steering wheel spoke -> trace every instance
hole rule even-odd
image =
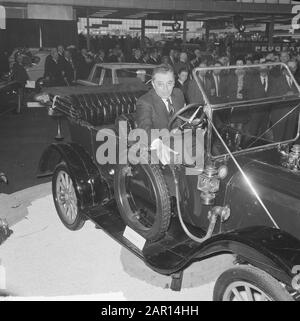
[[[196,127],[201,125],[204,119],[205,114],[203,110],[203,106],[198,103],[194,103],[186,106],[177,111],[170,120],[168,126],[170,131],[172,128],[172,126],[176,120],[180,120],[184,123],[182,124],[176,124],[176,129],[184,130],[183,129],[187,126],[190,128]],[[189,118],[188,118],[182,115],[185,113],[187,113],[195,109],[196,109]],[[201,116],[198,116],[199,113],[202,108],[202,112]],[[200,121],[194,121],[197,117]]]

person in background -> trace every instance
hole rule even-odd
[[[21,107],[23,103],[24,99],[24,91],[27,80],[29,80],[29,77],[25,68],[23,65],[23,56],[24,55],[20,54],[16,56],[16,61],[12,67],[11,74],[11,79],[17,81],[20,85],[18,92],[19,96],[19,101],[18,106],[16,112],[19,113],[21,112]]]
[[[76,78],[76,70],[74,62],[70,51],[69,50],[65,50],[64,53],[64,55],[62,63],[63,75],[66,85],[68,86],[72,85],[72,84]]]
[[[225,87],[226,89],[226,82],[227,76],[222,73],[222,69],[214,69],[211,74],[210,78],[211,86],[211,91],[210,95],[213,103],[220,103],[224,101],[224,97],[226,96]],[[221,62],[217,61],[214,65],[214,67],[222,67],[222,66]]]
[[[190,74],[190,66],[188,61],[188,57],[186,52],[181,52],[179,58],[179,62],[175,63],[174,69],[176,74],[178,74],[180,69],[184,68],[188,70],[189,74]]]
[[[61,86],[65,85],[63,78],[63,74],[62,73],[63,69],[62,65],[59,61],[59,59],[58,52],[56,48],[52,48],[50,53],[51,54],[46,57],[45,63],[44,78],[48,81],[50,86]]]
[[[161,64],[166,64],[164,65],[168,64],[171,65],[169,63],[170,61],[168,56],[162,56],[161,60]]]
[[[291,106],[287,106],[279,108],[272,109],[271,114],[271,121],[274,126],[272,130],[275,141],[291,139],[295,135],[299,114],[299,109],[294,110],[291,114],[287,115],[291,110]],[[299,91],[292,78],[287,70],[282,68],[282,74],[276,78],[272,94],[274,97],[279,96],[286,96],[299,95]],[[296,71],[297,65],[295,61],[289,61],[287,64],[292,74]]]
[[[199,103],[203,104],[204,102],[204,98],[200,89],[199,88],[197,83],[195,79],[192,79],[188,84],[187,97],[188,103]],[[199,82],[207,97],[208,95],[208,98],[211,94],[212,85],[210,80],[207,74],[207,69],[201,69],[197,74]],[[199,66],[199,68],[207,68],[206,64],[202,62]]]
[[[142,59],[142,63],[148,64],[150,59],[149,52],[148,51],[144,51]]]
[[[8,55],[6,51],[0,51],[0,77],[1,77],[9,72],[9,59]]]
[[[175,83],[175,87],[181,89],[182,92],[184,96],[185,100],[186,103],[188,99],[187,98],[188,85],[189,79],[188,81],[189,72],[187,68],[183,67],[178,71],[177,78]]]
[[[96,55],[95,58],[95,63],[101,63],[105,62],[105,53],[104,51],[100,49]]]
[[[64,61],[64,52],[65,50],[63,45],[59,45],[57,48],[58,53],[58,57],[59,63],[63,63]]]
[[[194,54],[195,58],[191,60],[191,67],[194,68],[198,67],[200,65],[201,61],[201,51],[199,49],[195,49],[194,52]]]
[[[276,80],[271,74],[269,65],[263,65],[255,72],[248,73],[245,81],[244,92],[244,96],[245,100],[250,100],[266,98],[271,96],[274,91],[274,87]],[[269,123],[269,115],[270,113],[269,106],[263,106],[263,108],[254,108],[251,113],[251,122],[249,122],[249,134],[256,136],[263,134],[267,130]]]
[[[133,53],[133,58],[132,56],[131,62],[138,63],[142,63],[142,54],[140,49],[135,49]]]
[[[89,75],[90,70],[93,64],[93,60],[91,56],[86,48],[82,48],[79,55],[78,54],[77,63],[77,75],[78,79],[87,79]]]
[[[170,49],[169,54],[169,60],[168,64],[174,68],[176,61],[176,54],[174,49]]]
[[[154,48],[155,49],[151,49],[150,53],[149,62],[151,64],[159,64],[159,62],[158,53],[156,49]]]

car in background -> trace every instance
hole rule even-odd
[[[100,63],[94,65],[87,80],[77,80],[77,84],[88,86],[114,85],[119,84],[131,82],[137,79],[145,84],[149,83],[151,79],[152,71],[156,66],[152,64],[132,63]]]

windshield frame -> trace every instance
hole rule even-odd
[[[269,104],[276,101],[278,102],[278,98],[284,101],[291,100],[298,100],[300,105],[300,86],[295,79],[295,78],[286,64],[281,62],[277,63],[269,63],[238,66],[234,65],[216,67],[214,66],[202,68],[200,67],[194,68],[192,72],[194,80],[195,80],[204,100],[204,110],[207,116],[210,120],[208,123],[206,149],[208,158],[214,160],[229,157],[229,153],[218,155],[212,155],[212,138],[213,130],[211,123],[214,110],[219,110],[229,108],[237,108],[244,107],[248,105],[253,105],[253,103],[260,104]],[[198,71],[203,70],[211,71],[214,70],[225,70],[251,68],[258,68],[265,65],[270,66],[282,66],[287,70],[295,85],[298,90],[298,95],[286,96],[276,96],[242,101],[223,102],[225,103],[214,104],[210,102],[198,78],[197,73]],[[300,124],[300,113],[299,111],[298,120],[298,124],[296,137],[292,139],[268,144],[260,146],[251,147],[246,149],[241,150],[232,152],[233,155],[237,155],[249,153],[255,151],[259,151],[264,150],[271,149],[278,146],[287,144],[295,141],[299,138]]]

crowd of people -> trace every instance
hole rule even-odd
[[[192,76],[192,70],[196,67],[208,67],[213,66],[218,67],[234,65],[245,66],[262,63],[273,62],[282,62],[288,65],[295,77],[297,81],[300,81],[300,54],[296,53],[289,53],[288,51],[268,53],[264,54],[260,53],[250,53],[245,56],[240,56],[236,53],[231,51],[229,46],[223,49],[219,48],[208,51],[202,51],[196,47],[187,47],[179,46],[178,41],[169,42],[164,46],[148,47],[144,48],[138,47],[142,44],[137,40],[131,39],[130,43],[118,41],[110,44],[114,47],[104,47],[100,48],[101,43],[97,42],[98,46],[94,44],[93,47],[98,49],[89,50],[85,47],[79,50],[74,46],[65,47],[61,45],[51,49],[46,59],[44,67],[44,80],[48,85],[63,86],[67,86],[71,85],[78,79],[87,79],[92,67],[97,63],[109,62],[113,63],[122,62],[132,62],[158,65],[161,64],[169,64],[174,70],[176,78],[176,86],[182,90],[187,103],[191,103],[196,99],[201,99],[196,95],[200,95],[199,90],[195,90],[195,82]],[[258,95],[258,91],[253,89],[256,83],[249,77],[244,77],[246,73],[244,68],[232,73],[228,73],[217,70],[213,72],[208,72],[204,70],[200,74],[201,81],[208,95],[214,97],[221,97],[229,99],[242,99],[248,96]],[[15,56],[15,62],[11,67],[11,78],[16,80],[24,84],[29,79],[24,66],[24,55],[21,51],[16,51]],[[269,76],[274,76],[274,72],[268,72]],[[247,83],[251,84],[246,91]],[[280,91],[283,87],[279,86]],[[271,89],[271,80],[269,86]],[[133,48],[130,46],[138,46]]]

